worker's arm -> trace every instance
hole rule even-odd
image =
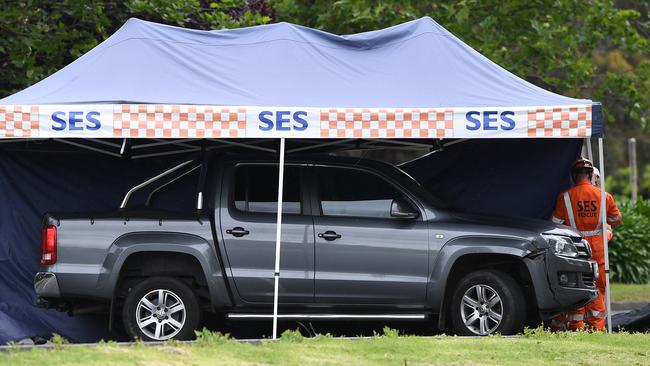
[[[611,195],[607,192],[606,201],[606,205],[607,209],[606,211],[607,219],[607,223],[613,227],[618,226],[622,221],[622,216],[617,206],[615,201]]]
[[[610,225],[608,224],[606,225],[607,229],[607,240],[610,241],[613,239],[614,235],[614,234]]]
[[[566,212],[565,208],[564,201],[561,194],[557,197],[555,208],[551,217],[551,220],[555,223],[560,224],[564,224],[566,220]]]

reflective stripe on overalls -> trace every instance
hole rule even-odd
[[[590,310],[589,312],[589,316],[593,317],[604,318],[607,316],[606,312],[603,312],[595,310]]]
[[[602,229],[595,229],[597,230],[587,231],[579,231],[583,237],[597,236],[602,234]]]
[[[571,200],[568,191],[563,193],[563,197],[567,213],[568,219],[570,226],[577,230],[584,237],[588,237],[600,235],[602,234],[602,225],[599,223],[596,229],[589,231],[582,231],[578,230],[573,212]],[[599,209],[600,212],[600,206]]]
[[[563,194],[565,206],[567,213],[568,219],[570,226],[577,230],[577,228],[575,220],[571,202],[570,197],[568,191]]]
[[[570,322],[580,321],[584,321],[584,314],[570,314],[567,320]]]

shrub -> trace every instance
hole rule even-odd
[[[298,343],[302,342],[305,338],[298,329],[294,330],[286,329],[281,335],[281,341],[283,341],[293,343]]]
[[[625,202],[619,206],[623,216],[623,221],[621,225],[614,229],[615,235],[613,240],[609,248],[611,277],[610,278],[613,282],[632,283],[650,283],[650,200],[639,200],[635,203],[629,202]]]
[[[624,167],[617,170],[612,174],[611,173],[606,176],[606,186],[608,191],[618,197],[630,197],[631,193],[630,176],[630,167]],[[650,197],[650,164],[646,164],[645,166],[639,164],[638,177],[638,192],[639,196]]]
[[[65,338],[59,334],[55,333],[53,333],[51,338],[50,340],[54,346],[56,348],[62,347],[61,346],[69,343],[69,341]]]
[[[223,334],[220,332],[213,332],[204,327],[199,331],[195,331],[196,340],[196,344],[203,345],[208,345],[221,344],[229,342],[231,338],[229,333]]]
[[[398,329],[394,329],[387,326],[386,325],[383,329],[383,335],[386,337],[391,338],[395,338],[399,337],[399,331]]]

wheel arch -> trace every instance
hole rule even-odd
[[[229,306],[231,302],[221,270],[221,266],[213,246],[203,238],[190,234],[170,232],[139,232],[124,235],[117,239],[110,247],[103,266],[106,271],[100,276],[98,287],[110,291],[111,299],[115,296],[126,272],[140,269],[140,275],[168,275],[168,273],[158,268],[162,267],[174,273],[195,278],[198,283],[203,284],[207,288],[210,304],[213,308]],[[137,277],[139,273],[135,273],[133,277]],[[178,263],[178,267],[173,266]]]
[[[521,238],[503,237],[465,237],[450,241],[442,248],[433,267],[430,281],[429,296],[434,312],[438,313],[438,327],[442,330],[446,329],[447,318],[446,314],[451,302],[451,295],[457,283],[467,274],[474,271],[488,269],[498,270],[509,274],[521,286],[525,296],[536,310],[537,305],[530,273],[522,258],[534,252],[534,247],[530,241]]]
[[[174,251],[138,251],[129,255],[124,261],[121,267],[116,285],[116,290],[120,296],[119,291],[130,279],[137,280],[145,278],[158,277],[171,277],[184,280],[195,292],[202,303],[209,302],[209,292],[202,293],[202,289],[208,290],[207,279],[205,275],[205,270],[197,258],[192,254]]]

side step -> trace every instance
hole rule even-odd
[[[345,320],[349,319],[358,320],[424,320],[428,318],[428,314],[313,314],[303,313],[301,314],[278,314],[278,319],[285,320]],[[238,320],[251,320],[270,319],[274,318],[272,314],[251,313],[228,313],[226,316],[227,319]]]

